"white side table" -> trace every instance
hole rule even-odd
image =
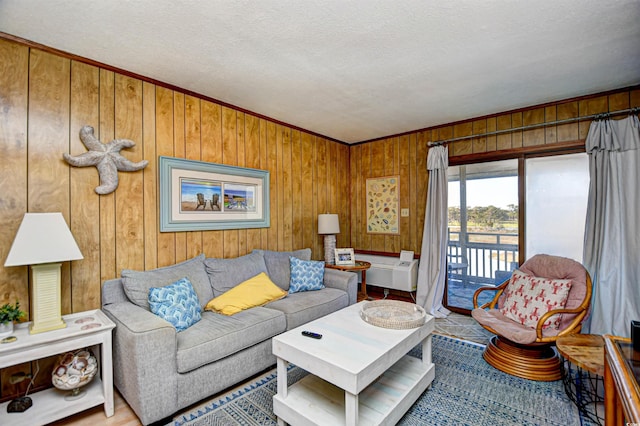
[[[0,369],[26,362],[91,346],[101,345],[100,353],[95,353],[101,368],[101,378],[98,374],[90,383],[81,389],[87,393],[82,397],[72,401],[65,400],[66,392],[53,388],[30,394],[34,405],[22,413],[7,413],[8,401],[0,405],[0,424],[46,424],[103,403],[106,416],[109,417],[114,415],[112,347],[112,329],[116,326],[100,309],[62,316],[68,327],[62,329],[30,335],[28,331],[28,323],[16,324],[13,336],[18,337],[16,342],[0,344]],[[51,371],[41,371],[37,374],[51,375]]]

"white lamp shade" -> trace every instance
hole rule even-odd
[[[340,233],[339,220],[337,214],[320,214],[318,217],[318,234],[336,234]]]
[[[62,214],[58,213],[26,213],[16,235],[4,266],[33,265],[83,259],[81,252]]]

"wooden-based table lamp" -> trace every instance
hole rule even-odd
[[[61,262],[84,259],[71,232],[61,213],[26,213],[19,228],[5,263],[4,267],[30,265],[32,272],[32,293],[31,300],[32,312],[30,330],[31,334],[49,331],[66,327],[61,314]]]

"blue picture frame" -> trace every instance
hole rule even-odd
[[[204,231],[255,228],[266,228],[270,226],[269,190],[270,176],[269,171],[171,157],[159,156],[160,232]]]

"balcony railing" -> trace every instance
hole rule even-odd
[[[518,233],[496,233],[468,232],[463,235],[458,231],[449,230],[448,251],[449,272],[448,279],[459,281],[464,285],[470,285],[476,288],[480,286],[496,284],[496,278],[503,278],[501,272],[512,271],[518,264]],[[495,276],[498,271],[498,277]]]

